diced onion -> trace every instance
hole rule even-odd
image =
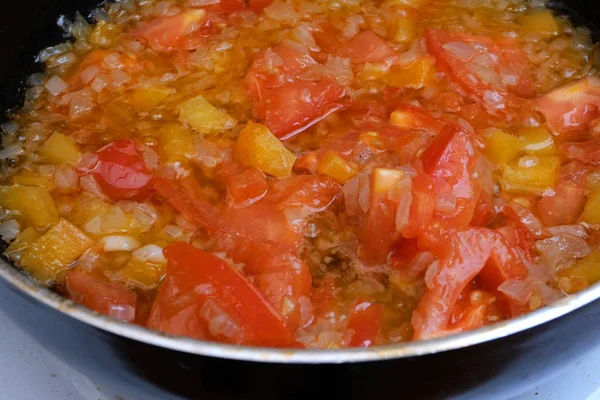
[[[366,213],[369,209],[370,203],[370,178],[368,174],[363,174],[359,176],[359,186],[358,199],[358,203],[362,211]]]
[[[102,197],[104,197],[104,193],[95,179],[93,175],[87,175],[80,177],[79,183],[83,191],[92,194]]]
[[[435,286],[434,279],[436,279],[440,271],[441,266],[441,262],[438,260],[436,260],[430,264],[426,271],[425,276],[425,283],[427,287],[427,288],[431,289]]]
[[[108,314],[112,317],[121,321],[128,322],[132,322],[135,318],[135,308],[129,305],[109,304],[109,310]]]
[[[543,226],[541,220],[534,215],[530,210],[520,205],[513,202],[510,205],[517,215],[522,223],[525,225],[534,236],[539,236],[542,234]]]
[[[18,144],[14,144],[6,147],[0,150],[0,160],[8,159],[16,157],[24,153],[24,151],[22,147]]]
[[[508,279],[498,286],[498,291],[503,293],[513,301],[521,305],[525,305],[529,299],[532,293],[532,291],[529,283],[521,280],[512,279]]]
[[[52,47],[49,47],[43,50],[38,54],[37,59],[40,62],[44,62],[53,56],[68,52],[72,50],[72,44],[69,42],[65,42]]]
[[[557,235],[564,234],[585,239],[589,236],[586,228],[581,225],[575,224],[571,225],[562,225],[551,227],[546,227],[546,231],[552,235]]]
[[[215,336],[223,335],[229,338],[233,338],[241,333],[242,331],[241,327],[223,310],[221,306],[211,299],[207,299],[199,310],[199,315],[209,323],[209,330],[212,335]]]
[[[58,76],[52,76],[44,85],[44,86],[52,95],[56,96],[60,94],[65,91],[68,87],[68,84]]]
[[[453,193],[447,192],[436,193],[435,200],[436,200],[435,207],[435,211],[442,214],[450,215],[456,211],[457,199]]]
[[[19,222],[17,220],[11,219],[0,224],[0,236],[3,240],[7,241],[11,241],[15,239],[19,235],[21,227]]]
[[[314,308],[310,298],[306,296],[300,296],[298,300],[299,307],[300,313],[300,323],[302,327],[306,327],[312,323],[314,319]]]
[[[542,296],[544,306],[545,305],[549,305],[565,296],[563,293],[557,290],[552,288],[545,284],[541,282],[534,282],[532,285],[534,291],[538,293]]]
[[[62,164],[57,167],[54,176],[54,182],[58,188],[65,192],[72,192],[76,191],[78,187],[79,177],[75,169],[67,165]]]
[[[292,5],[289,4],[282,1],[276,1],[264,9],[264,14],[268,17],[278,21],[288,21],[294,23],[299,17]]]
[[[138,249],[141,245],[139,241],[135,238],[131,236],[119,235],[112,235],[110,236],[106,236],[102,238],[103,248],[104,252],[125,251],[132,251]]]
[[[132,252],[132,258],[142,262],[148,262],[158,264],[166,264],[167,261],[163,254],[163,250],[162,247],[153,244],[149,244],[138,249]]]
[[[210,284],[199,284],[201,285],[197,285],[194,289],[194,292],[201,295],[207,296],[213,293],[214,293],[214,287]]]
[[[462,42],[450,42],[443,45],[442,47],[451,54],[456,57],[460,60],[466,62],[470,60],[470,59],[478,54],[478,51],[470,45],[466,43]]]
[[[9,120],[1,124],[0,127],[4,133],[11,135],[13,135],[17,133],[19,129],[19,124],[15,121],[13,120]]]
[[[91,65],[82,71],[82,72],[80,76],[81,81],[86,84],[92,81],[100,71],[100,67],[96,65]]]
[[[546,255],[555,254],[557,258],[558,263],[578,258],[581,258],[591,253],[591,248],[584,239],[564,234],[560,234],[543,240],[538,240],[534,246],[543,254]]]

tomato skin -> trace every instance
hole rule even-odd
[[[378,336],[383,315],[383,304],[373,303],[362,299],[358,299],[354,303],[348,324],[347,329],[352,330],[353,334],[348,347],[368,347],[375,344]]]
[[[111,306],[128,306],[136,309],[137,294],[125,286],[120,284],[110,282],[106,280],[78,270],[72,270],[66,273],[66,287],[70,298],[79,303],[97,312],[110,316],[110,310]]]
[[[491,287],[497,287],[504,279],[524,279],[527,275],[527,270],[516,252],[499,233],[485,228],[468,228],[450,234],[442,244],[439,267],[426,283],[427,288],[412,318],[412,323],[415,330],[413,340],[429,339],[450,334],[449,326],[454,308],[462,292],[473,279],[478,275]]]
[[[98,163],[92,172],[94,177],[102,189],[104,193],[114,200],[131,199],[143,199],[149,192],[152,175],[145,163],[143,158],[136,149],[136,143],[130,140],[118,140],[110,143],[96,152],[98,159]]]
[[[539,217],[543,224],[549,226],[573,224],[581,214],[585,205],[585,186],[588,169],[578,161],[574,161],[561,167],[555,188],[552,194],[544,196],[537,202],[536,207]]]
[[[379,61],[395,55],[394,50],[382,39],[370,30],[361,32],[353,39],[348,44],[346,51],[348,57],[350,57],[353,62],[360,63]]]
[[[166,279],[161,285],[148,321],[148,326],[165,332],[193,337],[216,339],[232,343],[282,347],[295,347],[295,340],[291,331],[286,327],[282,317],[272,307],[261,292],[238,271],[226,262],[211,254],[198,249],[184,242],[170,244],[164,251],[168,262]],[[198,313],[205,302],[209,299],[217,303],[231,317],[240,323],[242,331],[234,337],[213,337],[202,318]],[[194,289],[203,284],[212,286],[202,294]],[[187,318],[181,318],[182,311]],[[189,310],[198,310],[194,314]],[[182,299],[187,300],[184,305]]]
[[[584,164],[593,165],[600,165],[600,138],[597,138],[582,142],[564,143],[559,146],[559,151],[568,158],[579,161]]]

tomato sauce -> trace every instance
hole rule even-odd
[[[0,234],[9,245],[5,253],[27,274],[86,307],[121,320],[176,335],[242,345],[334,349],[430,339],[467,331],[530,312],[600,281],[600,251],[597,240],[600,223],[600,80],[589,33],[547,10],[519,0],[299,0],[129,1],[106,3],[91,22],[78,15],[66,25],[72,39],[38,54],[47,72],[30,77],[24,105],[5,123],[0,162]]]

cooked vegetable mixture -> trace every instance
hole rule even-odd
[[[600,58],[586,29],[575,28],[537,1],[507,0],[125,0],[107,4],[87,18],[59,19],[69,39],[38,54],[47,72],[30,76],[23,106],[2,127],[0,206],[0,235],[9,244],[4,253],[29,275],[99,313],[175,335],[237,344],[303,348],[360,347],[439,337],[466,331],[533,311],[600,280],[600,80],[596,71]]]

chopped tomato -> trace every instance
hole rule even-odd
[[[475,207],[473,217],[469,225],[476,226],[485,226],[492,221],[495,215],[495,210],[492,196],[483,190],[480,190],[478,198]]]
[[[190,9],[169,17],[161,17],[138,29],[131,34],[135,37],[138,37],[146,40],[151,48],[157,51],[169,51],[177,47],[181,40],[191,33],[195,27],[199,27],[201,22],[206,16],[206,11],[201,9]]]
[[[205,7],[204,8],[209,11],[224,13],[232,13],[236,11],[240,11],[246,9],[246,2],[243,0],[219,0],[216,4],[212,4]]]
[[[596,77],[588,77],[567,85],[562,86],[540,97],[537,101],[540,110],[545,117],[548,125],[556,135],[563,135],[568,133],[585,131],[589,127],[590,123],[600,115],[599,109],[600,105],[600,79]]]
[[[383,315],[383,305],[359,299],[354,304],[349,320],[347,328],[353,332],[352,336],[349,343],[349,347],[368,347],[375,344],[378,336]]]
[[[298,327],[302,320],[300,305],[301,296],[309,299],[311,288],[312,278],[308,266],[290,250],[284,248],[285,244],[273,241],[264,241],[260,242],[249,239],[232,236],[224,236],[217,242],[217,249],[224,252],[236,262],[244,264],[245,272],[252,277],[256,285],[265,295],[268,300],[284,317],[288,326],[292,328]]]
[[[424,173],[420,173],[412,179],[412,201],[409,214],[409,223],[402,231],[402,235],[406,238],[414,238],[419,236],[429,228],[432,219],[435,206],[435,197],[433,181],[430,175]]]
[[[313,212],[319,212],[324,210],[332,204],[341,192],[341,186],[331,178],[321,175],[301,175],[277,182],[273,187],[268,199],[276,203],[276,208],[301,207],[305,208]]]
[[[210,231],[234,235],[258,241],[273,241],[288,249],[295,247],[297,240],[297,235],[288,224],[283,212],[275,208],[272,202],[263,200],[255,203],[248,207],[237,210],[213,205],[203,198],[202,189],[194,178],[189,177],[179,182],[169,181],[163,178],[155,178],[153,185],[156,190],[175,210],[183,215],[193,223]]]
[[[586,178],[588,171],[586,167],[577,161],[574,161],[565,165],[560,168],[558,180],[553,192],[543,196],[536,205],[539,217],[544,225],[552,226],[557,225],[565,225],[573,223],[577,220],[584,208],[586,199],[585,194],[585,188]]]
[[[347,56],[351,58],[351,60],[357,63],[362,63],[380,61],[395,55],[394,50],[382,39],[370,30],[361,32],[353,39],[349,42],[346,50]]]
[[[362,227],[360,237],[361,241],[360,254],[362,260],[369,263],[383,263],[387,260],[392,244],[399,235],[397,231],[403,229],[408,223],[410,219],[410,208],[412,200],[411,188],[412,184],[410,177],[400,170],[381,168],[377,168],[372,171],[369,209]]]
[[[521,107],[524,103],[520,97],[530,97],[534,95],[533,75],[531,66],[526,55],[517,43],[508,39],[496,40],[483,36],[473,36],[461,33],[430,28],[426,28],[425,35],[429,51],[435,58],[439,69],[470,94],[475,96],[479,99],[491,110],[506,110],[508,106]]]
[[[139,199],[145,197],[149,192],[152,175],[145,163],[143,158],[140,153],[136,150],[136,144],[130,140],[119,140],[110,143],[96,152],[98,159],[98,164],[91,172],[105,194],[114,200],[129,199]]]
[[[399,270],[403,268],[413,259],[416,254],[420,252],[420,248],[418,246],[418,240],[414,239],[401,239],[394,246],[394,248],[390,262],[390,266],[392,269]]]
[[[559,149],[567,158],[580,161],[582,163],[590,165],[600,165],[600,138],[597,138],[582,142],[563,143],[559,147]]]
[[[268,184],[265,176],[261,171],[256,168],[248,168],[239,173],[232,175],[227,178],[227,184],[229,193],[233,201],[235,206],[247,206],[261,199],[266,193],[268,189]]]
[[[169,333],[225,341],[231,343],[270,346],[294,346],[295,341],[292,333],[285,325],[283,318],[269,303],[261,292],[241,273],[223,260],[183,242],[179,242],[165,247],[164,254],[168,261],[166,278],[160,288],[148,320],[148,326]]]
[[[316,61],[308,54],[302,52],[296,48],[288,45],[283,44],[260,52],[254,57],[254,61],[247,74],[245,80],[252,96],[258,99],[262,99],[264,90],[273,89],[281,86],[286,83],[293,82],[306,69],[317,65]]]
[[[480,188],[472,179],[476,160],[471,135],[458,125],[447,125],[430,143],[421,156],[424,170],[433,176],[436,201],[442,197],[450,205],[442,210],[436,210],[436,219],[433,225],[438,225],[441,230],[454,229],[467,226],[473,217],[476,203]]]
[[[274,135],[280,138],[288,138],[306,129],[342,107],[339,101],[344,95],[344,88],[332,78],[328,77],[318,82],[310,82],[300,81],[289,83],[276,89],[266,92],[262,101],[257,106],[255,110],[256,116],[268,127]]]
[[[297,79],[302,72],[318,64],[311,57],[290,46],[281,45],[258,54],[245,79],[246,85],[255,102],[254,109],[255,116],[265,124],[276,137],[283,138],[288,138],[304,130],[343,106],[338,102],[345,94],[344,88],[329,76],[317,82],[303,81]]]
[[[470,282],[479,274],[489,287],[495,288],[506,279],[521,279],[527,276],[527,270],[516,252],[499,233],[485,228],[468,228],[448,235],[447,240],[442,243],[440,263],[436,270],[425,280],[427,288],[412,318],[415,340],[439,337],[450,333],[449,325],[456,304],[460,295]]]
[[[260,13],[261,12],[272,3],[272,0],[249,0],[248,5],[249,3],[249,8],[256,13]]]
[[[135,293],[124,285],[112,282],[79,270],[72,270],[66,273],[66,288],[70,298],[79,303],[97,312],[110,316],[114,316],[125,321],[130,322],[134,320],[135,316],[136,303],[137,297]],[[132,315],[129,315],[128,308]]]

